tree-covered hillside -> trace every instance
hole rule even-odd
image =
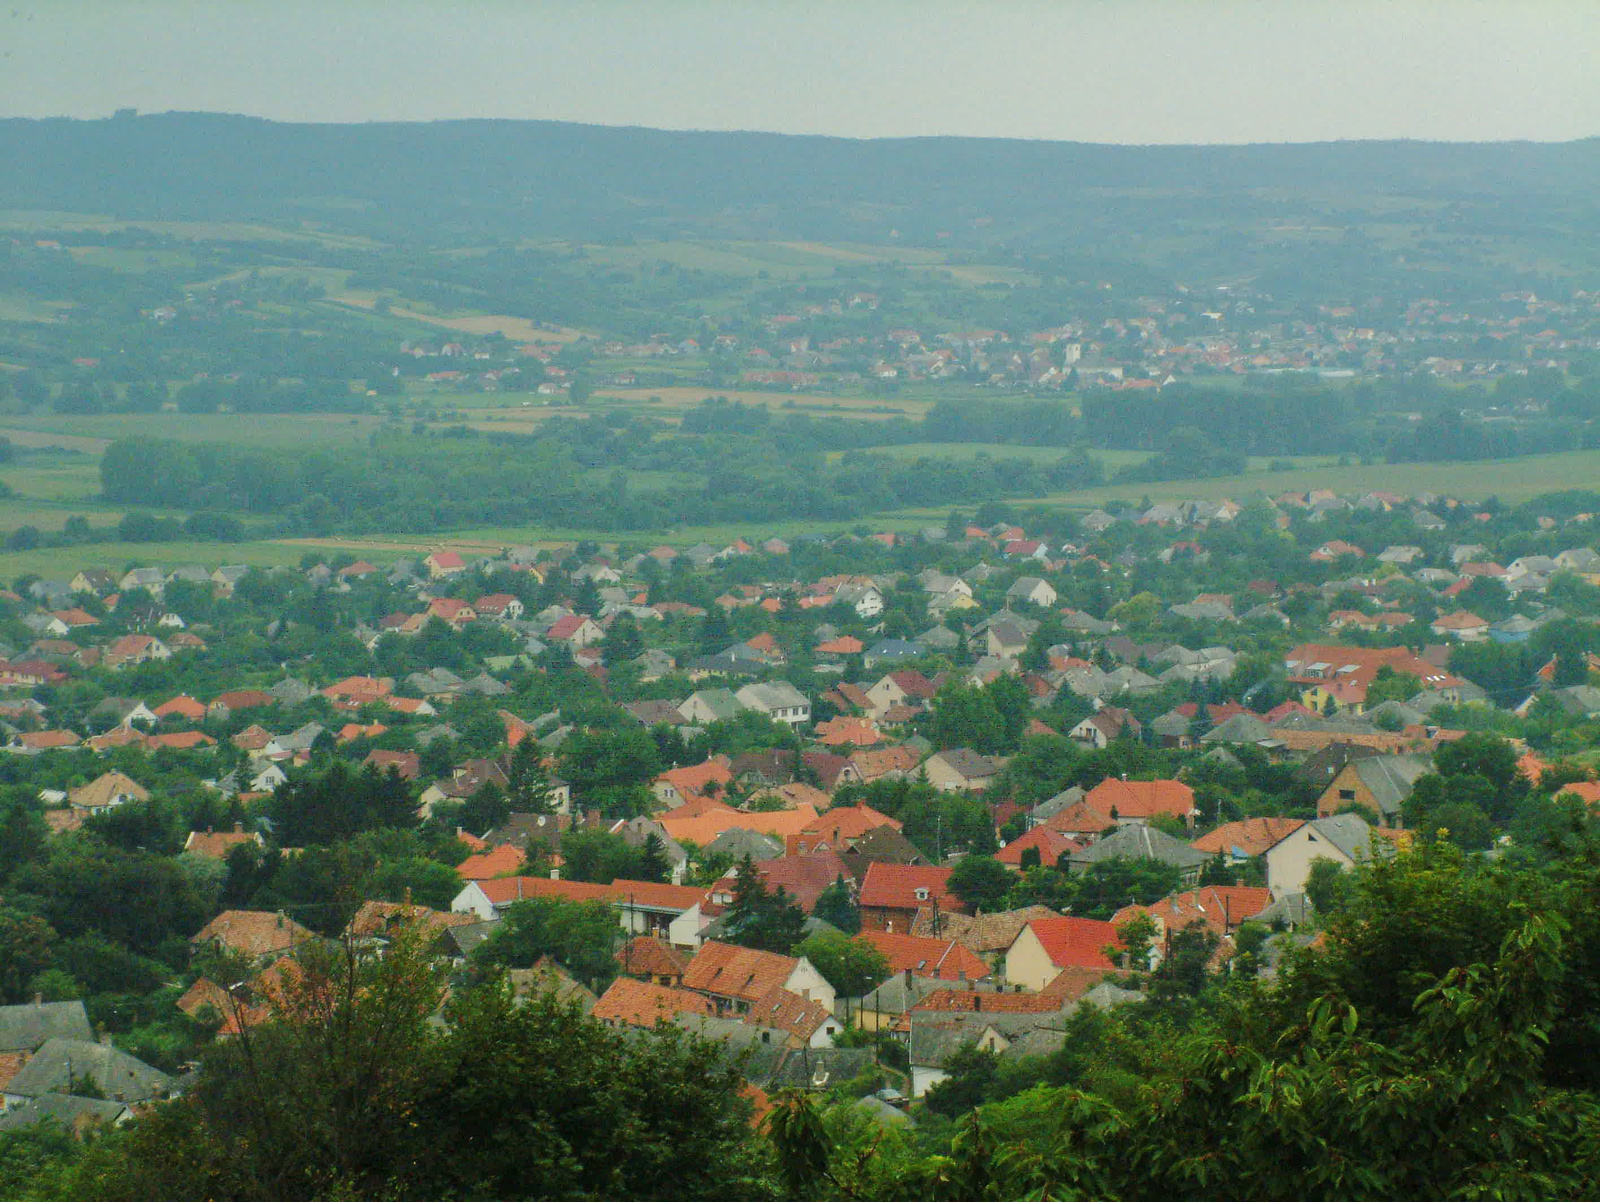
[[[533,121],[469,121],[298,125],[220,114],[169,113],[98,121],[14,120],[0,122],[0,157],[10,166],[0,184],[0,206],[184,219],[312,217],[336,228],[520,231],[588,238],[688,233],[770,238],[881,240],[891,234],[908,245],[968,243],[1021,236],[1034,244],[1073,244],[1087,231],[1180,235],[1212,224],[1269,217],[1301,219],[1319,207],[1358,211],[1371,196],[1411,198],[1416,213],[1390,211],[1384,220],[1434,219],[1443,233],[1471,237],[1549,225],[1557,212],[1592,229],[1595,185],[1600,178],[1600,139],[1565,145],[1389,142],[1197,147],[1133,147],[965,138],[859,140],[757,133],[680,132]]]

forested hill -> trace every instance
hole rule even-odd
[[[528,230],[590,238],[660,233],[882,241],[893,231],[908,244],[1021,234],[1044,245],[1095,220],[1153,222],[1152,233],[1172,233],[1174,222],[1236,214],[1241,221],[1327,210],[1331,203],[1362,211],[1376,198],[1409,198],[1462,233],[1495,233],[1503,222],[1573,225],[1592,223],[1600,181],[1600,138],[1567,144],[1372,142],[1248,146],[1140,147],[972,138],[858,140],[756,133],[680,132],[535,121],[474,120],[425,123],[287,124],[240,116],[171,113],[95,120],[0,120],[0,207],[102,213],[131,219],[315,219],[339,228],[402,232],[408,227],[484,232]]]

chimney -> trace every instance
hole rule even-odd
[[[244,827],[242,822],[235,822],[234,827],[234,834],[240,834],[244,833]]]
[[[33,1003],[35,1007],[42,1007],[43,1003],[43,996],[42,992],[35,992],[33,999]]]

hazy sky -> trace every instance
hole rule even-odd
[[[486,0],[470,5],[441,0],[0,0],[0,116],[104,116],[117,107],[241,112],[288,120],[335,121],[493,116],[707,129],[756,129],[860,136],[966,134],[1113,142],[1226,142],[1382,138],[1562,140],[1600,134],[1600,0],[921,0],[742,0]]]

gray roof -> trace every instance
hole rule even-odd
[[[1314,834],[1326,840],[1351,860],[1365,859],[1370,856],[1369,848],[1376,848],[1379,855],[1393,854],[1393,845],[1384,839],[1373,840],[1371,826],[1356,814],[1341,814],[1315,820],[1308,824]]]
[[[32,1056],[6,1087],[6,1093],[27,1096],[67,1092],[73,1078],[92,1080],[106,1099],[127,1102],[146,1101],[169,1092],[174,1081],[168,1075],[112,1046],[91,1041],[56,1037],[49,1040]]]
[[[1262,719],[1248,714],[1235,714],[1216,726],[1201,737],[1201,742],[1211,744],[1238,743],[1256,743],[1274,738],[1274,729]]]
[[[992,777],[999,771],[999,766],[987,757],[967,748],[957,748],[938,752],[938,757],[954,771],[967,780]]]
[[[1156,828],[1140,824],[1128,824],[1099,839],[1088,847],[1071,855],[1070,862],[1075,869],[1082,870],[1091,864],[1120,857],[1152,859],[1184,869],[1197,867],[1207,862],[1211,857]]]
[[[73,1131],[85,1120],[104,1126],[116,1125],[132,1115],[128,1105],[119,1101],[108,1101],[52,1092],[14,1103],[0,1113],[0,1132],[14,1130],[45,1121],[54,1121]]]
[[[1423,712],[1397,700],[1388,700],[1363,712],[1363,718],[1374,721],[1381,717],[1391,717],[1400,722],[1402,726],[1420,724],[1425,721],[1426,716]]]
[[[926,654],[926,649],[918,644],[897,639],[882,639],[866,650],[864,658],[867,663],[871,664],[888,659],[913,659]]]
[[[509,687],[485,672],[480,673],[464,683],[461,691],[475,693],[488,697],[494,697],[510,695],[512,691]]]
[[[671,864],[684,863],[688,858],[686,850],[666,832],[659,822],[645,816],[636,816],[611,827],[611,833],[621,838],[629,847],[638,848],[644,847],[652,835],[657,839],[665,856]]]
[[[778,709],[809,708],[809,700],[792,683],[782,680],[748,684],[740,689],[735,698],[747,706],[768,711]]]
[[[316,722],[309,722],[287,735],[276,736],[277,743],[285,751],[309,750],[317,738],[325,732],[325,728]]]
[[[1378,803],[1382,818],[1388,819],[1399,813],[1402,803],[1410,794],[1418,777],[1432,770],[1431,758],[1423,755],[1378,755],[1352,761],[1353,769]]]
[[[1077,610],[1063,610],[1060,624],[1062,629],[1094,634],[1111,634],[1118,628],[1115,623],[1096,618],[1085,612]]]
[[[952,988],[954,983],[950,981],[913,975],[909,973],[897,973],[887,978],[862,998],[862,1007],[883,1014],[903,1014],[936,990]],[[995,986],[985,982],[968,982],[968,987],[974,987],[985,992],[994,992]]]
[[[1278,925],[1293,927],[1302,925],[1309,920],[1312,914],[1312,906],[1304,893],[1288,893],[1273,902],[1265,909],[1259,912],[1251,921],[1271,926]]]
[[[704,854],[728,853],[737,861],[748,855],[752,860],[760,862],[781,858],[785,851],[783,842],[773,837],[743,828],[733,827],[720,833],[703,848]]]
[[[701,704],[710,711],[714,719],[731,719],[743,712],[745,707],[730,690],[723,688],[697,690],[678,707],[685,717],[689,717],[686,708],[691,700],[698,698]]]
[[[1061,792],[1039,803],[1031,811],[1034,821],[1043,821],[1082,801],[1086,794],[1084,789],[1078,786],[1071,786]]]
[[[1600,689],[1587,685],[1578,685],[1551,690],[1550,695],[1557,702],[1570,714],[1577,716],[1588,716],[1600,713]]]
[[[917,636],[916,642],[929,649],[950,650],[959,647],[961,641],[960,636],[943,625],[933,627]]]
[[[406,677],[405,684],[426,696],[441,693],[459,691],[466,682],[460,677],[445,667],[436,667],[424,672],[415,672]]]
[[[915,1121],[906,1112],[874,1095],[868,1095],[857,1100],[854,1108],[880,1125],[894,1127],[915,1125]]]
[[[279,703],[291,706],[301,704],[317,694],[305,681],[290,677],[276,683],[268,691]]]
[[[93,1032],[82,1001],[73,1000],[64,1002],[30,1003],[0,1007],[0,1051],[36,1050],[53,1037],[83,1040],[93,1040]]]

